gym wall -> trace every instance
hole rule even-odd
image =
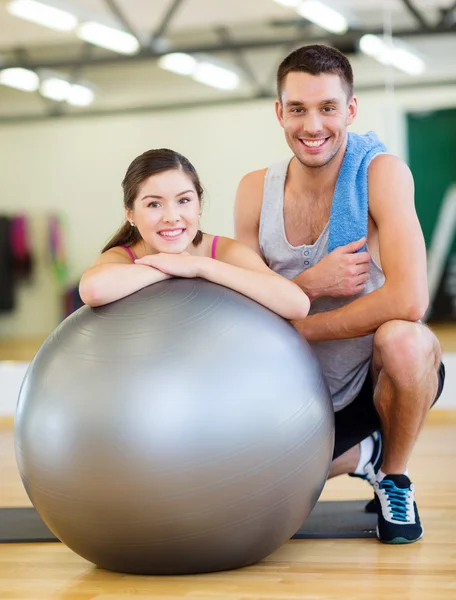
[[[0,155],[2,159],[2,177],[0,181],[0,213],[23,212],[37,217],[50,213],[62,214],[65,222],[70,282],[77,282],[82,272],[95,258],[105,242],[121,223],[123,217],[121,189],[120,184],[129,162],[138,154],[152,147],[171,147],[188,156],[198,170],[206,190],[203,226],[207,231],[233,235],[233,207],[236,188],[241,177],[249,171],[263,167],[290,154],[275,116],[273,100],[242,104],[96,118],[77,118],[6,125],[0,126]],[[405,114],[409,110],[429,110],[456,104],[456,89],[443,87],[404,91],[396,90],[394,101],[380,91],[359,93],[359,115],[351,130],[362,133],[374,129],[392,153],[407,159],[406,126]],[[35,285],[23,284],[18,293],[18,308],[13,314],[0,316],[0,330],[4,336],[46,335],[56,326],[60,317],[53,286],[40,286],[38,280]]]

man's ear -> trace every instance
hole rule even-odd
[[[351,125],[355,119],[357,115],[358,105],[357,97],[353,96],[350,101],[348,107],[348,111],[347,116],[346,125]]]
[[[282,103],[278,98],[275,103],[275,110],[277,118],[279,122],[282,127],[284,126],[283,121],[283,107]]]

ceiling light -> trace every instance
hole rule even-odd
[[[392,56],[392,65],[410,75],[420,75],[425,72],[426,68],[424,61],[420,57],[404,48],[397,47],[393,49]]]
[[[129,33],[100,24],[96,22],[88,22],[82,24],[78,27],[77,34],[80,39],[100,47],[116,52],[127,55],[131,55],[136,53],[140,50],[140,45],[137,39]]]
[[[230,69],[213,64],[212,63],[203,61],[198,64],[192,76],[194,80],[219,89],[228,90],[232,90],[238,87],[240,79],[237,73]]]
[[[41,95],[52,100],[57,101],[64,101],[67,99],[71,84],[66,80],[55,77],[51,77],[43,80],[40,86],[40,91]]]
[[[77,106],[86,106],[92,103],[94,99],[94,93],[90,86],[79,82],[73,83],[69,80],[67,75],[49,71],[40,71],[40,77],[41,81],[40,90],[41,95],[52,100],[59,102],[64,102]]]
[[[193,56],[185,53],[170,53],[162,56],[158,61],[159,66],[164,69],[181,75],[192,75],[196,69],[197,61]]]
[[[362,36],[359,43],[360,50],[366,55],[376,59],[379,62],[383,64],[390,64],[391,57],[391,53],[390,49],[384,41],[380,37],[371,34],[367,34]]]
[[[326,5],[316,0],[305,0],[298,5],[297,10],[298,14],[322,28],[336,34],[343,34],[347,32],[348,28],[348,23],[346,18],[340,13]]]
[[[396,42],[392,45],[386,43],[381,37],[370,34],[365,34],[360,40],[359,45],[362,52],[367,55],[375,59],[385,65],[391,65],[411,75],[419,75],[423,73],[426,67],[424,61],[417,55],[413,51],[409,50]]]
[[[24,91],[32,92],[37,90],[39,86],[39,78],[36,73],[27,69],[19,68],[8,68],[0,71],[0,84]]]
[[[66,101],[70,104],[76,106],[87,106],[91,104],[94,100],[95,96],[93,90],[86,86],[81,84],[74,84],[70,86]]]
[[[77,19],[73,14],[34,0],[13,0],[6,5],[7,11],[12,15],[55,30],[62,31],[72,31],[77,25]]]

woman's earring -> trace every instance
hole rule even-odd
[[[133,228],[134,227],[134,223],[132,222],[130,222],[130,224]]]

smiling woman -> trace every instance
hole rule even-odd
[[[170,251],[156,246],[166,236],[155,237],[158,232],[157,227],[161,225],[164,233],[181,229],[186,229],[186,246],[175,246],[172,251],[182,252],[191,243],[196,247],[202,242],[203,234],[198,228],[202,205],[203,189],[198,175],[194,167],[185,157],[174,151],[167,149],[154,149],[146,152],[137,157],[130,165],[122,183],[124,194],[124,204],[127,220],[114,237],[103,247],[103,252],[115,247],[124,245],[129,247],[148,240],[150,235],[154,233],[153,240],[147,249],[147,253],[153,252]],[[180,227],[172,227],[173,221],[176,217]],[[186,227],[182,228],[179,219],[180,215]]]
[[[196,202],[196,195],[193,189],[186,190],[176,193],[175,197],[168,199],[164,196],[147,193],[147,186],[145,186],[139,207],[136,211],[136,221],[138,221],[139,215],[143,214],[145,219],[149,222],[151,227],[157,226],[161,221],[173,223],[175,219],[176,213],[180,213],[184,226],[176,227],[158,227],[156,234],[168,242],[182,242],[184,234],[188,236],[190,231],[191,240],[195,240],[191,230],[193,224],[197,218],[195,214],[195,207],[199,209]],[[161,180],[165,180],[164,184],[166,187],[166,179],[170,177],[170,172],[166,172],[155,178],[155,184],[160,183]],[[133,218],[133,210],[128,211],[129,218]],[[149,207],[156,210],[148,211]],[[172,174],[172,176],[177,179],[176,175]]]
[[[203,188],[193,165],[182,155],[170,149],[157,149],[147,151],[132,161],[122,183],[126,221],[105,247],[94,265],[83,273],[79,289],[82,300],[90,306],[98,306],[118,300],[147,286],[172,277],[200,277],[242,293],[287,319],[301,319],[307,316],[310,304],[307,296],[297,285],[270,270],[256,252],[235,240],[202,232],[199,227],[202,206]]]

